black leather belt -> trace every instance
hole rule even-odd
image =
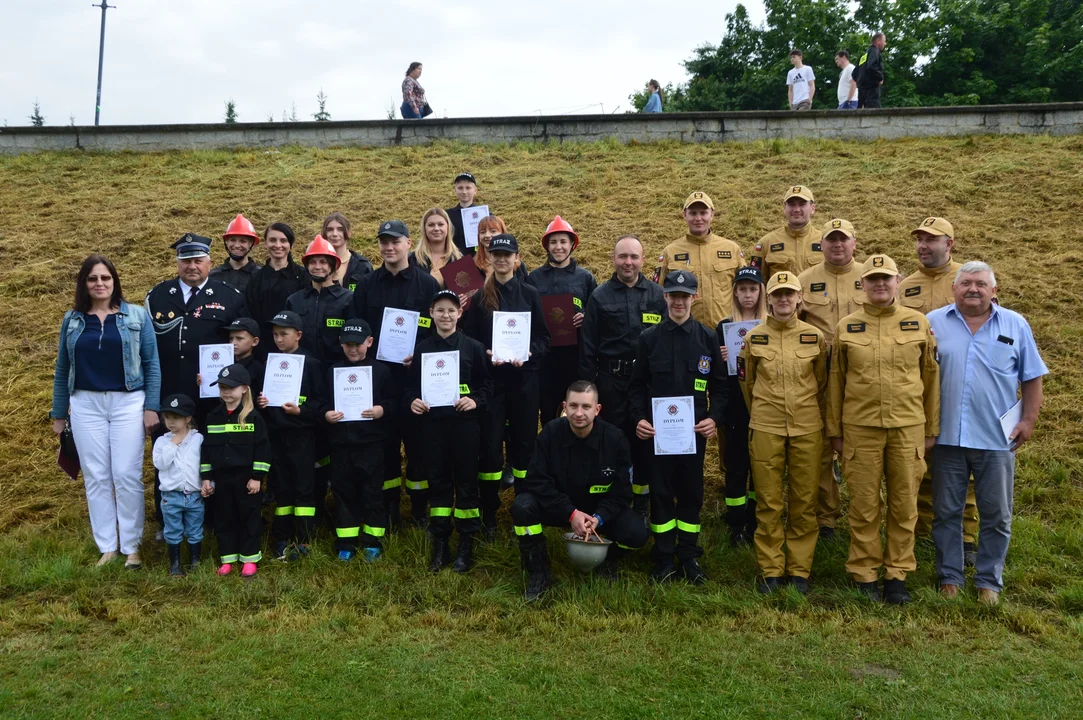
[[[599,361],[599,371],[609,375],[620,377],[626,377],[632,374],[634,363],[634,359],[611,359],[601,358]]]

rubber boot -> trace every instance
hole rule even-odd
[[[528,602],[533,602],[537,600],[551,587],[552,581],[551,567],[546,545],[544,540],[540,543],[520,550],[523,565],[528,574],[524,598]]]
[[[176,577],[182,577],[186,574],[181,564],[180,544],[168,544],[167,546],[170,563],[169,575]]]
[[[189,551],[189,568],[194,571],[201,559],[202,542],[188,543]]]
[[[432,535],[432,554],[429,568],[430,572],[437,573],[451,563],[449,541],[448,537]]]
[[[472,533],[460,533],[457,551],[452,570],[457,573],[466,573],[471,569],[474,540]]]

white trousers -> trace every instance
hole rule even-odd
[[[70,420],[84,478],[91,526],[95,541],[100,552],[119,551],[125,555],[138,551],[144,528],[145,496],[142,476],[145,447],[145,435],[143,421],[144,392],[96,392],[79,390],[74,392],[70,401]]]

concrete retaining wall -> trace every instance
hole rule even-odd
[[[882,109],[878,110],[793,112],[787,111],[557,116],[368,121],[76,127],[0,127],[0,154],[79,149],[102,151],[151,151],[232,148],[262,148],[292,145],[324,147],[422,145],[442,140],[475,143],[534,142],[587,142],[613,138],[621,142],[679,141],[684,142],[744,141],[805,138],[864,140],[888,138],[985,134],[1037,134],[1066,135],[1083,133],[1083,103]]]

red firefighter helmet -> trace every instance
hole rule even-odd
[[[579,237],[570,224],[565,221],[558,214],[554,219],[547,227],[543,235],[542,242],[544,248],[548,251],[548,239],[550,235],[557,233],[567,233],[572,237],[573,243],[572,251],[578,247],[579,241]]]
[[[238,214],[229,224],[223,234],[223,239],[229,236],[238,236],[249,237],[254,240],[254,245],[258,245],[260,238],[251,222],[241,214]]]
[[[337,269],[341,261],[333,247],[322,235],[317,235],[314,239],[308,246],[302,257],[302,264],[306,264],[308,259],[317,256],[324,256],[332,260],[332,270]]]

